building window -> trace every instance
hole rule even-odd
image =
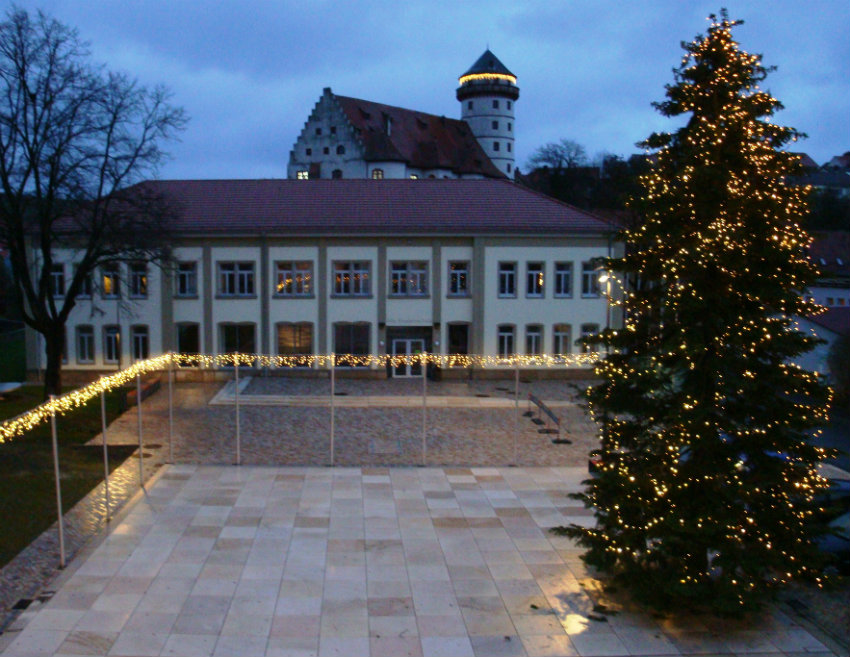
[[[252,323],[222,323],[220,326],[220,332],[222,353],[254,353],[255,349],[255,325]]]
[[[219,285],[218,292],[220,296],[243,297],[254,295],[254,262],[218,262],[219,278]]]
[[[178,353],[183,354],[195,354],[200,353],[200,336],[198,323],[181,323],[176,325],[176,340]]]
[[[500,150],[500,144],[498,141],[494,141],[493,144],[493,149],[496,153],[497,152]]]
[[[515,333],[514,325],[499,325],[497,334],[498,348],[498,354],[500,358],[507,358],[512,357],[515,353],[514,345]]]
[[[470,294],[469,261],[453,261],[448,264],[449,281],[448,296],[467,296]]]
[[[507,142],[506,145],[506,149],[508,153],[512,152],[512,144],[511,142]]]
[[[341,296],[367,296],[371,294],[370,283],[370,261],[336,261],[333,263],[334,279],[334,294]]]
[[[409,179],[414,180],[419,179],[419,176],[416,174],[410,174],[409,177]],[[433,176],[430,177],[433,178]]]
[[[132,355],[134,360],[143,360],[149,358],[149,334],[147,326],[133,326],[131,329],[131,343]]]
[[[509,174],[511,172],[511,168],[512,168],[510,163],[509,162],[506,166],[506,170]]]
[[[371,175],[372,179],[383,179],[384,177],[384,173],[383,169],[377,168],[372,170]]]
[[[312,295],[312,273],[313,265],[312,261],[283,261],[276,264],[276,279],[275,294],[278,296],[308,296]]]
[[[543,335],[543,327],[540,325],[526,325],[526,355],[537,356],[542,355]]]
[[[498,109],[499,107],[499,100],[495,100],[495,98],[492,102],[492,105],[493,109]]]
[[[473,101],[469,100],[467,104],[468,109],[471,110],[473,109]]]
[[[296,173],[296,179],[301,180],[308,180],[309,178],[309,171],[305,170],[298,170]]]
[[[508,131],[512,131],[512,122],[508,122],[507,125],[507,129]]]
[[[498,284],[498,297],[516,297],[516,263],[507,263],[503,262],[499,263]]]
[[[335,135],[337,131],[336,126],[330,126],[330,134]]]
[[[498,121],[494,121],[496,120],[492,121],[491,126],[493,130],[498,130]]]
[[[176,297],[197,297],[198,293],[197,280],[197,262],[178,262],[176,281]]]
[[[599,296],[599,286],[598,273],[593,263],[589,262],[582,263],[582,297],[589,298],[594,298]]]
[[[313,354],[313,327],[311,323],[305,322],[297,323],[281,323],[277,325],[277,352],[280,355],[291,356],[308,356]]]
[[[316,129],[315,127],[315,135],[317,136],[321,136],[322,134],[322,129],[321,127],[317,127]]]
[[[312,156],[312,148],[306,148],[305,151],[305,155],[309,157],[310,156]]]
[[[508,100],[506,102],[507,108],[509,111],[512,107],[512,101]]]
[[[52,297],[57,298],[65,296],[65,285],[64,264],[58,263],[51,266],[50,275],[50,293]]]
[[[334,169],[332,172],[332,179],[342,179],[343,177],[343,173],[341,169]]]
[[[597,324],[583,324],[581,327],[581,339],[583,340],[597,334],[599,332],[599,328]],[[581,353],[587,353],[591,351],[591,346],[583,342],[582,341],[581,348]]]
[[[134,263],[130,265],[129,294],[131,298],[147,298],[148,292],[148,286],[147,265],[144,263]]]
[[[553,328],[553,353],[556,357],[565,355],[570,353],[571,349],[571,327],[567,324],[556,324]]]
[[[345,146],[341,144],[337,146],[336,150],[336,154],[341,155],[345,154]]]
[[[555,286],[554,297],[567,298],[572,297],[572,282],[573,264],[570,262],[557,262],[555,265]]]
[[[334,326],[334,352],[337,357],[348,355],[357,356],[364,356],[370,353],[370,323],[336,323]]]
[[[92,297],[92,279],[90,275],[87,275],[82,278],[78,298],[85,299]],[[79,266],[75,266],[74,270],[75,276]]]
[[[120,297],[119,276],[119,270],[117,265],[107,265],[102,270],[102,297],[105,299],[116,299]]]
[[[391,264],[391,281],[390,294],[401,296],[423,296],[427,294],[427,283],[428,273],[427,262],[421,261],[393,261]]]
[[[94,362],[94,330],[92,326],[78,326],[76,330],[76,350],[77,362],[83,364]]]
[[[116,325],[108,325],[104,327],[104,362],[111,363],[118,363],[120,356],[120,327]]]
[[[544,263],[540,262],[529,262],[527,265],[527,279],[526,296],[530,298],[542,298],[544,295]]]
[[[469,355],[469,333],[470,325],[462,323],[448,324],[448,355]]]
[[[329,153],[329,147],[325,146],[324,148],[323,146],[323,153],[324,155],[328,155]]]

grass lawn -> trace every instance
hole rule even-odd
[[[0,568],[4,565],[53,523],[57,518],[50,425],[46,422],[31,432],[0,445],[0,517],[2,521],[0,532]],[[57,416],[57,429],[63,506],[66,512],[103,480],[102,446],[88,447],[83,445],[101,431],[100,400],[96,397],[85,406],[63,416]],[[25,386],[0,401],[0,421],[13,417],[39,404],[42,400],[42,386]],[[107,422],[111,422],[120,414],[123,391],[117,390],[107,395]],[[110,469],[117,467],[133,452],[133,447],[109,447]]]

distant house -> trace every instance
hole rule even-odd
[[[337,94],[326,88],[311,112],[290,153],[287,175],[289,179],[406,178],[512,178],[515,171],[515,103],[519,96],[516,78],[488,49],[460,78],[456,96],[461,105],[461,119],[454,119]]]

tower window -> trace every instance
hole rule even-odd
[[[493,150],[498,152],[500,149],[500,143],[496,141],[497,142],[493,142]]]
[[[509,174],[511,171],[511,165],[509,162],[506,169]]]
[[[508,122],[507,127],[508,131],[512,131],[512,123],[510,122]]]
[[[493,109],[498,109],[499,107],[499,100],[494,100],[493,99],[492,104]]]
[[[492,129],[494,130],[498,130],[499,125],[498,122],[499,121],[492,121]]]
[[[509,141],[506,145],[507,152],[512,152],[512,145]]]
[[[469,110],[472,110],[473,108],[473,101],[469,100],[471,101],[468,101],[468,105],[467,106]]]
[[[512,107],[512,101],[508,100],[507,102],[506,100],[507,105],[507,109],[510,110]]]

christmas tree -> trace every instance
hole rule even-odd
[[[641,598],[660,606],[706,607],[731,612],[756,606],[768,591],[797,577],[817,574],[821,556],[812,541],[822,529],[814,498],[827,484],[816,467],[827,455],[808,440],[824,419],[829,392],[817,375],[795,366],[794,359],[813,347],[815,340],[795,329],[794,318],[818,311],[803,294],[816,273],[805,254],[809,240],[800,225],[806,211],[805,191],[786,182],[798,169],[797,157],[780,149],[801,134],[770,121],[782,104],[758,87],[769,72],[759,56],[742,52],[731,33],[737,24],[724,14],[710,17],[708,33],[682,46],[686,52],[663,101],[654,105],[666,117],[683,117],[683,127],[669,134],[653,134],[645,142],[652,168],[641,179],[642,197],[632,202],[643,218],[640,226],[625,232],[626,255],[606,264],[623,286],[624,326],[620,331],[608,330],[592,339],[609,351],[595,370],[601,382],[588,390],[588,408],[600,427],[601,465],[578,498],[595,510],[595,527],[561,529],[587,549],[584,561],[613,575]]]

